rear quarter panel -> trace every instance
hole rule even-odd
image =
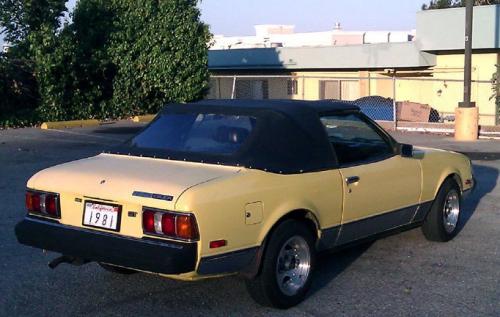
[[[278,220],[289,212],[300,209],[311,211],[322,229],[340,224],[342,203],[342,184],[339,170],[334,170],[293,175],[282,175],[269,173],[257,170],[242,170],[238,175],[213,181],[193,187],[185,192],[176,203],[175,210],[193,212],[196,216],[200,232],[199,254],[203,257],[238,250],[261,245],[267,234]],[[245,204],[261,202],[263,207],[262,221],[254,224],[245,224]],[[215,249],[209,249],[209,241],[224,239],[228,241],[227,246]]]

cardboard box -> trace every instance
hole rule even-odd
[[[431,107],[427,104],[423,104],[407,101],[398,102],[396,106],[396,112],[397,120],[401,121],[416,122],[429,122],[429,119],[431,111]]]

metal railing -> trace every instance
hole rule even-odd
[[[282,75],[215,75],[211,77],[208,99],[282,99],[315,100],[323,99],[340,100],[356,104],[368,116],[393,128],[404,129],[441,129],[445,132],[451,128],[454,121],[454,111],[462,97],[463,80],[455,78],[415,77],[405,77],[383,74],[378,74],[367,76],[351,76],[346,74],[341,76],[318,76],[302,75],[298,76]],[[491,98],[492,90],[492,82],[487,80],[473,80],[472,85],[472,97],[479,109],[481,125],[500,125],[499,110],[494,98]]]

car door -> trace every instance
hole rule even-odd
[[[364,116],[354,112],[341,114],[322,116],[321,120],[325,127],[337,157],[343,181],[343,208],[341,228],[336,244],[340,245],[410,223],[417,210],[421,192],[421,168],[418,160],[410,157],[403,157],[397,154],[391,140],[383,131]]]

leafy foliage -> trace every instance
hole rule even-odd
[[[49,0],[37,1],[0,0],[0,7],[9,11],[0,14],[0,25],[13,45],[8,54],[0,55],[0,125],[23,125],[31,122],[94,118],[117,118],[131,115],[157,112],[166,102],[182,102],[202,98],[208,85],[207,47],[210,37],[207,26],[200,22],[196,0],[143,1],[125,0],[79,0],[72,16],[72,21],[61,26],[59,21],[65,10],[64,1]],[[38,19],[27,18],[36,11]]]
[[[86,0],[78,2],[73,15],[74,23],[70,26],[75,46],[73,72],[75,103],[80,104],[82,109],[73,109],[73,112],[67,115],[71,118],[87,118],[94,117],[101,118],[122,116],[120,112],[110,110],[113,93],[113,81],[115,77],[116,70],[109,54],[109,42],[113,29],[114,11],[108,0]]]
[[[0,125],[20,126],[29,124],[34,118],[34,111],[38,103],[39,99],[38,93],[36,89],[36,81],[31,70],[33,67],[24,60],[14,57],[8,58],[4,55],[0,54]]]
[[[39,31],[42,27],[47,26],[53,29],[57,29],[60,25],[60,19],[66,10],[65,4],[67,0],[0,0],[0,26],[4,29],[2,33],[6,33],[6,40],[11,43],[16,44],[23,42],[28,36],[31,33]]]
[[[201,98],[208,86],[208,80],[209,76],[207,66],[208,62],[207,44],[210,38],[207,26],[199,21],[200,12],[196,7],[197,0],[144,1],[140,2],[132,0],[127,1],[116,1],[118,16],[115,25],[117,32],[112,35],[111,52],[118,71],[114,86],[113,104],[118,108],[123,110],[128,114],[154,113],[159,110],[161,106],[168,102],[183,102]]]
[[[28,36],[29,40],[32,44],[30,50],[34,63],[34,75],[37,81],[40,97],[40,101],[37,113],[41,120],[59,120],[64,118],[64,114],[63,107],[65,90],[64,88],[68,81],[66,77],[67,75],[63,67],[63,63],[69,58],[64,50],[68,47],[62,47],[61,45],[65,37],[56,35],[48,26],[44,26],[38,31],[33,33]]]
[[[0,125],[25,125],[37,120],[36,109],[40,103],[39,81],[35,73],[36,63],[34,56],[34,48],[40,44],[31,41],[43,39],[41,35],[49,29],[53,34],[60,25],[60,19],[66,9],[64,0],[0,0],[0,32],[5,35],[5,39],[13,45],[7,54],[1,54],[0,62],[2,71],[0,75]]]
[[[456,7],[464,7],[466,4],[466,0],[432,0],[427,4],[423,4],[422,6],[422,10],[439,9],[451,8]],[[483,5],[487,5],[500,4],[500,0],[475,0],[474,3],[475,6]]]
[[[496,107],[496,124],[500,124],[500,65],[496,65],[496,71],[492,76],[491,83],[492,81],[492,95],[490,96],[490,100],[495,99]]]
[[[113,23],[113,12],[105,0],[80,0],[77,5],[73,14],[73,23],[65,26],[59,34],[49,34],[48,30],[38,35],[45,37],[37,40],[36,53],[36,72],[40,87],[41,102],[37,112],[42,121],[72,119],[101,118],[110,115],[120,116],[120,113],[110,113],[107,109],[112,98],[112,88],[115,71],[108,53],[108,45]]]

